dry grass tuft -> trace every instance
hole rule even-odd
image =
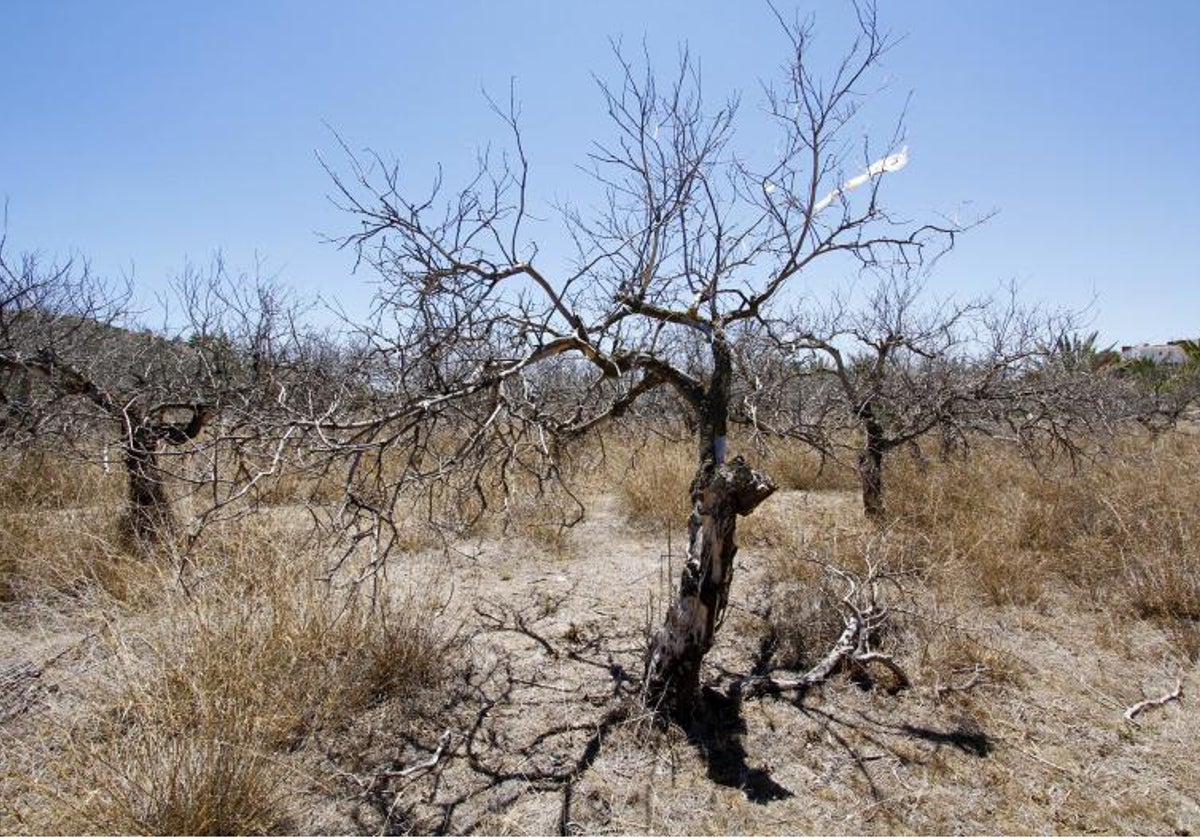
[[[122,505],[123,481],[118,473],[105,474],[99,465],[65,458],[48,452],[35,450],[0,454],[0,603],[74,596],[96,587],[120,599],[134,599],[148,568],[123,552],[116,525]]]
[[[46,792],[53,803],[38,816],[49,823],[43,827],[65,833],[198,836],[228,836],[279,833],[287,829],[285,769],[265,753],[254,724],[242,708],[230,704],[221,715],[183,733],[146,726],[125,727],[114,723],[104,739],[84,750],[68,749],[55,766],[56,790]]]
[[[47,450],[33,449],[16,452],[0,453],[0,512],[27,513],[33,511],[56,511],[93,505],[96,499],[110,497],[119,498],[124,489],[124,481],[119,463],[106,474],[101,464],[67,457]]]
[[[629,521],[636,525],[649,528],[657,528],[684,522],[691,511],[691,485],[696,473],[696,459],[694,445],[689,441],[673,441],[651,436],[646,440],[619,452],[612,445],[607,464],[610,478],[615,486],[622,509]]]
[[[769,441],[758,445],[759,453],[755,458],[754,466],[769,475],[781,490],[822,491],[845,491],[859,489],[858,477],[852,468],[829,459],[824,459],[812,448],[795,441]]]
[[[163,569],[155,561],[128,551],[119,528],[120,506],[102,502],[92,508],[79,508],[56,511],[0,512],[0,602],[63,601],[97,591],[129,605],[146,602]]]
[[[980,447],[969,460],[924,465],[903,455],[894,458],[886,478],[888,512],[905,528],[928,539],[938,580],[951,586],[965,583],[994,604],[1029,605],[1041,598],[1044,579],[1041,556],[1019,548],[1022,538],[1022,516],[1027,507],[1027,465],[1007,452]]]

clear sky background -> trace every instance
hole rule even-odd
[[[0,193],[9,203],[9,248],[88,257],[96,271],[113,276],[131,272],[144,295],[161,288],[189,259],[203,265],[218,248],[232,267],[247,269],[260,257],[267,271],[300,290],[358,311],[370,297],[369,275],[351,275],[352,256],[322,243],[320,233],[346,232],[352,221],[331,207],[329,181],[314,153],[338,160],[331,125],[356,149],[369,146],[400,159],[420,184],[429,180],[439,159],[451,173],[472,161],[477,146],[506,138],[480,90],[503,96],[516,78],[537,212],[548,216],[551,200],[576,198],[590,187],[574,168],[606,127],[592,75],[613,78],[610,36],[636,48],[644,37],[658,64],[668,70],[683,42],[699,60],[711,101],[740,90],[745,111],[760,108],[759,80],[773,76],[787,57],[786,43],[765,3],[706,0],[559,2],[130,2],[5,0],[0,5]],[[1030,302],[1085,308],[1105,344],[1200,337],[1200,1],[879,0],[880,21],[905,39],[884,61],[889,85],[879,114],[894,114],[912,93],[906,126],[911,164],[888,183],[889,205],[914,218],[930,212],[997,211],[995,218],[962,239],[931,280],[932,293],[970,296],[1015,279]],[[815,14],[819,45],[833,56],[845,44],[850,8],[845,2],[810,1],[796,8]],[[742,148],[770,140],[745,131],[737,141]]]

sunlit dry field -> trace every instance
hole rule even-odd
[[[582,463],[573,485],[585,515],[573,528],[557,527],[564,498],[525,498],[449,535],[434,533],[414,510],[400,553],[369,580],[327,572],[334,548],[311,524],[312,492],[283,482],[256,513],[207,530],[185,561],[166,550],[148,557],[122,545],[118,524],[125,490],[119,473],[32,454],[5,462],[0,508],[0,833],[959,834],[1052,833],[1179,834],[1200,832],[1200,761],[1194,748],[1200,624],[1200,436],[1181,430],[1153,438],[1129,434],[1092,461],[1027,463],[999,443],[982,442],[947,459],[898,453],[887,475],[888,517],[879,524],[863,518],[853,475],[790,447],[739,450],[777,479],[781,489],[741,524],[733,600],[706,664],[704,700],[689,728],[660,720],[639,701],[647,632],[660,622],[683,558],[692,445],[653,437]],[[844,577],[852,575],[875,571],[889,616],[872,642],[908,675],[905,687],[886,668],[841,672],[817,689],[742,700],[727,689],[740,675],[805,670],[826,652],[844,627]]]

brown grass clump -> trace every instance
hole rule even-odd
[[[223,714],[183,733],[143,726],[127,727],[115,721],[102,738],[83,749],[68,748],[51,766],[56,790],[44,792],[53,802],[35,817],[39,828],[68,833],[146,835],[227,836],[277,833],[287,828],[284,769],[264,751],[253,721],[238,706],[230,705]]]
[[[46,601],[74,599],[93,590],[128,604],[143,602],[161,570],[153,561],[128,552],[119,528],[120,506],[102,498],[94,507],[57,510],[0,511],[0,603]]]
[[[967,460],[923,465],[907,457],[896,456],[886,477],[888,513],[904,527],[929,539],[936,573],[945,584],[962,584],[984,595],[990,604],[1032,605],[1041,596],[1044,580],[1040,555],[1018,549],[1022,539],[1022,516],[1028,504],[1027,486],[1032,468],[1004,450],[981,447]]]
[[[754,457],[752,465],[768,474],[781,490],[823,491],[827,490],[838,491],[855,490],[859,487],[857,475],[853,469],[828,458],[823,459],[820,454],[808,446],[796,441],[763,441],[755,448],[760,451]]]
[[[0,512],[54,511],[93,505],[98,498],[119,497],[125,486],[119,462],[106,473],[101,464],[65,456],[43,449],[28,449],[0,454]]]
[[[138,582],[140,568],[132,568],[121,548],[115,523],[120,511],[123,482],[119,473],[105,474],[99,465],[70,459],[40,449],[0,454],[0,603],[39,600],[49,597],[74,595],[96,585],[119,598],[131,597]]]
[[[441,685],[451,671],[458,642],[444,624],[430,590],[385,588],[375,592],[336,589],[315,579],[319,556],[297,530],[248,520],[221,524],[191,559],[187,574],[160,574],[155,608],[134,615],[97,592],[93,608],[113,630],[104,632],[102,666],[82,676],[61,713],[47,713],[21,744],[8,744],[0,759],[26,769],[14,799],[34,831],[53,833],[198,834],[278,833],[289,828],[287,792],[296,771],[287,757],[313,733],[338,727],[373,705],[388,701],[402,717]]]
[[[169,622],[175,631],[163,640],[161,690],[154,693],[187,711],[197,707],[197,697],[240,697],[256,713],[261,732],[271,741],[283,743],[386,697],[420,693],[418,689],[437,686],[447,670],[454,641],[439,621],[435,592],[423,588],[400,592],[388,589],[373,593],[354,589],[345,592],[317,579],[322,569],[311,560],[321,554],[301,532],[245,521],[233,524],[193,559],[204,590],[174,607],[179,612]]]
[[[695,447],[690,440],[673,441],[657,437],[651,437],[639,443],[618,448],[611,444],[607,465],[611,479],[615,485],[621,508],[630,522],[640,526],[655,528],[686,521],[691,509],[691,485],[696,473]]]
[[[903,523],[930,538],[942,573],[984,592],[993,603],[1032,603],[1040,597],[1045,586],[1058,580],[1078,588],[1093,600],[1167,623],[1200,619],[1200,509],[1190,477],[1200,471],[1200,439],[1176,432],[1155,438],[1129,435],[1106,458],[1071,469],[1059,464],[1042,465],[1041,471],[999,445],[980,445],[967,460],[932,464],[924,469],[898,458],[890,477],[888,508]]]

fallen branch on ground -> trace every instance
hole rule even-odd
[[[1156,699],[1146,699],[1132,705],[1125,710],[1124,717],[1131,725],[1138,725],[1134,719],[1136,715],[1148,708],[1164,705],[1173,700],[1179,701],[1182,696],[1182,685],[1181,680],[1177,679],[1174,690]]]
[[[452,734],[450,730],[446,730],[439,740],[436,750],[428,759],[399,770],[382,770],[376,775],[383,778],[394,777],[407,778],[419,772],[430,770],[437,766],[452,739]]]
[[[935,698],[940,700],[943,695],[954,692],[966,692],[982,682],[989,669],[985,666],[981,664],[976,664],[972,670],[972,675],[967,681],[960,685],[940,685],[940,679],[935,686],[933,692]]]
[[[889,610],[876,605],[878,577],[873,569],[863,582],[851,574],[832,567],[826,567],[847,582],[848,590],[843,600],[848,612],[844,630],[827,654],[811,669],[797,678],[780,680],[765,676],[752,676],[739,679],[729,688],[729,694],[744,699],[796,690],[804,690],[825,682],[843,666],[861,669],[872,663],[883,665],[896,677],[898,689],[910,686],[911,682],[902,667],[889,655],[871,649],[871,638],[889,617]]]

